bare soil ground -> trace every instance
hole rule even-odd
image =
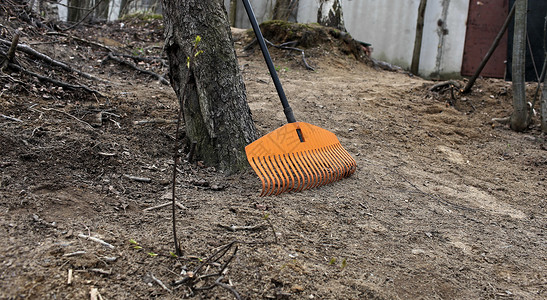
[[[315,73],[304,69],[299,53],[271,49],[284,86],[297,118],[332,131],[357,161],[358,169],[350,178],[316,189],[270,197],[259,198],[260,182],[251,171],[230,177],[199,163],[184,163],[178,176],[177,199],[186,208],[177,210],[177,227],[184,256],[176,258],[169,254],[173,251],[170,207],[143,210],[169,201],[175,128],[173,123],[134,124],[138,120],[176,119],[177,103],[172,89],[143,74],[106,60],[104,50],[66,37],[30,34],[27,27],[21,42],[109,82],[78,79],[107,96],[94,98],[34,81],[32,87],[17,82],[23,76],[15,72],[1,80],[0,114],[21,120],[0,119],[0,299],[86,299],[95,287],[104,299],[177,299],[187,297],[201,299],[234,299],[233,292],[221,287],[191,292],[185,285],[171,286],[222,246],[236,240],[238,248],[222,280],[246,299],[545,299],[547,295],[546,205],[547,193],[547,155],[545,137],[536,127],[520,134],[490,120],[494,117],[505,117],[511,113],[511,84],[497,79],[480,79],[470,95],[456,95],[455,106],[447,105],[450,91],[433,92],[428,89],[436,83],[399,72],[376,70],[327,45],[308,50],[308,60],[316,69]],[[284,118],[271,80],[259,51],[243,52],[248,40],[243,32],[236,33],[236,46],[253,116],[261,135],[284,125]],[[82,28],[70,33],[134,54],[161,55],[162,37],[159,22],[122,22]],[[139,64],[161,74],[167,70],[158,62]],[[90,235],[113,245],[112,249],[78,235]],[[227,231],[231,225],[257,227],[252,230]],[[148,178],[150,182],[134,181],[125,175]],[[69,271],[73,273],[72,283],[67,283]],[[198,286],[212,283],[204,279]],[[154,278],[166,284],[165,290]],[[48,74],[56,77],[53,67]]]

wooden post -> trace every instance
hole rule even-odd
[[[230,23],[231,27],[236,27],[237,13],[237,0],[231,0],[230,3]]]
[[[421,0],[418,10],[418,16],[416,28],[416,34],[413,54],[411,66],[411,73],[417,75],[419,70],[419,65],[421,53],[422,40],[423,36],[423,29],[424,25],[425,11],[427,3],[427,0]]]

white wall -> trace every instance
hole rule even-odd
[[[411,64],[415,38],[417,15],[420,0],[345,0],[342,2],[346,28],[355,39],[366,42],[371,43],[374,50],[372,54],[373,58],[392,63],[409,70]]]
[[[422,76],[436,79],[459,76],[462,64],[466,30],[466,25],[469,6],[469,1],[463,0],[429,0],[426,8],[424,24],[424,29],[419,72]],[[446,31],[443,35],[443,27]]]

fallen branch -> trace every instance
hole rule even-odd
[[[115,246],[112,245],[98,238],[93,237],[91,236],[85,235],[82,233],[81,233],[77,235],[79,237],[93,241],[98,243],[111,249],[115,249]]]
[[[111,53],[112,52],[108,53],[108,59],[114,60],[115,61],[123,65],[129,66],[130,67],[142,73],[150,75],[154,77],[159,80],[162,84],[169,85],[169,81],[167,80],[162,76],[154,72],[140,68],[134,64],[124,60],[116,57]]]
[[[75,73],[85,78],[98,81],[107,82],[107,81],[96,77],[92,75],[75,69],[63,62],[55,60],[48,56],[35,50],[29,46],[25,44],[18,44],[16,49],[41,60],[47,63],[60,68],[66,71],[71,73]],[[11,47],[11,42],[0,38],[0,43],[4,44]],[[12,64],[9,65],[12,67]]]
[[[18,65],[11,63],[10,62],[9,67],[14,69],[14,70],[22,72],[31,76],[35,77],[41,81],[49,82],[57,86],[65,88],[71,90],[76,90],[80,89],[92,94],[95,94],[104,98],[106,97],[103,95],[98,91],[89,88],[89,87],[81,85],[74,85],[70,84],[46,77],[36,73],[27,70]]]

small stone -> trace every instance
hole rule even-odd
[[[291,287],[291,292],[295,293],[299,293],[304,291],[304,287],[298,284],[296,284]]]

